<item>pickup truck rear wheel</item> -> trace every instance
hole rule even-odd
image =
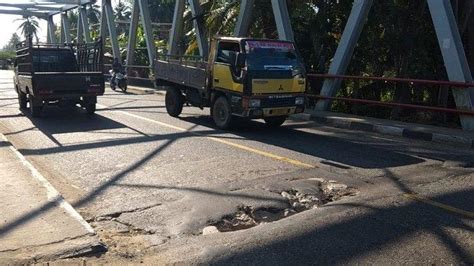
[[[19,108],[21,110],[23,110],[27,108],[27,95],[20,90],[18,90],[18,94]]]
[[[41,113],[42,109],[43,106],[39,103],[38,102],[35,98],[35,97],[30,94],[29,93],[28,98],[29,102],[30,110],[32,117],[39,117]]]
[[[270,117],[264,118],[264,120],[267,126],[271,128],[275,128],[280,126],[284,123],[287,118],[286,116],[278,116],[276,117]]]
[[[231,107],[226,97],[224,96],[219,96],[221,97],[217,98],[212,107],[212,117],[217,127],[221,129],[227,129],[231,126],[232,120],[232,114]]]
[[[181,113],[183,108],[184,102],[184,98],[180,90],[176,88],[172,87],[171,87],[169,88],[168,88],[166,93],[165,100],[166,109],[168,114],[173,117],[178,117]]]
[[[88,115],[91,115],[95,113],[96,109],[96,105],[94,102],[93,104],[89,104],[85,105],[85,108]]]

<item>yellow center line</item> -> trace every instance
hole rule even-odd
[[[448,205],[433,201],[425,197],[411,193],[405,193],[407,194],[403,194],[403,196],[409,199],[414,200],[428,204],[439,208],[449,212],[455,213],[459,215],[465,216],[470,218],[474,218],[474,212],[467,211]]]
[[[235,143],[215,137],[207,136],[205,134],[189,131],[187,129],[176,126],[166,123],[144,117],[127,112],[123,111],[113,111],[132,117],[149,122],[162,126],[173,129],[178,131],[187,132],[194,135],[204,137],[207,139],[239,149],[247,151],[256,154],[269,158],[287,163],[292,164],[299,167],[306,168],[318,168],[318,166],[313,165],[302,162],[298,160],[292,159],[282,156],[243,145]],[[97,104],[97,106],[104,109],[108,109],[108,107],[103,105]]]

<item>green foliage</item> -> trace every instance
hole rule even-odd
[[[9,42],[2,48],[3,51],[14,52],[16,51],[16,44],[20,42],[21,40],[19,36],[15,33],[14,32],[10,38]]]
[[[15,58],[16,54],[16,53],[11,51],[7,51],[1,50],[0,53],[0,60],[11,60]]]
[[[23,36],[27,39],[31,36],[31,37],[35,37],[37,43],[38,42],[39,42],[38,36],[37,36],[39,28],[39,23],[36,17],[31,17],[27,16],[20,19],[15,20],[18,21],[22,21],[22,22],[18,28],[21,32]]]

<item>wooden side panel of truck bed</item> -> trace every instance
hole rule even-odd
[[[184,63],[177,60],[175,61],[169,61],[155,60],[155,78],[159,81],[165,81],[166,83],[170,83],[195,88],[201,90],[205,89],[207,86],[207,82],[208,74],[206,68],[207,63],[201,62],[195,62],[191,64],[189,63]]]

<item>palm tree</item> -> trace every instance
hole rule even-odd
[[[127,35],[128,31],[127,30],[127,23],[123,23],[125,22],[129,22],[131,15],[130,5],[126,3],[128,3],[129,2],[124,2],[121,0],[119,0],[117,4],[114,9],[115,18],[118,22],[117,29],[117,34],[119,35],[123,34]]]
[[[39,25],[38,21],[36,17],[32,17],[26,16],[21,19],[17,19],[16,21],[23,21],[18,28],[18,30],[21,30],[22,35],[27,39],[34,36],[36,40],[36,42],[39,42],[38,33]]]
[[[100,6],[96,4],[91,4],[89,7],[87,14],[89,22],[92,24],[96,24],[100,22],[101,14],[101,6]]]

